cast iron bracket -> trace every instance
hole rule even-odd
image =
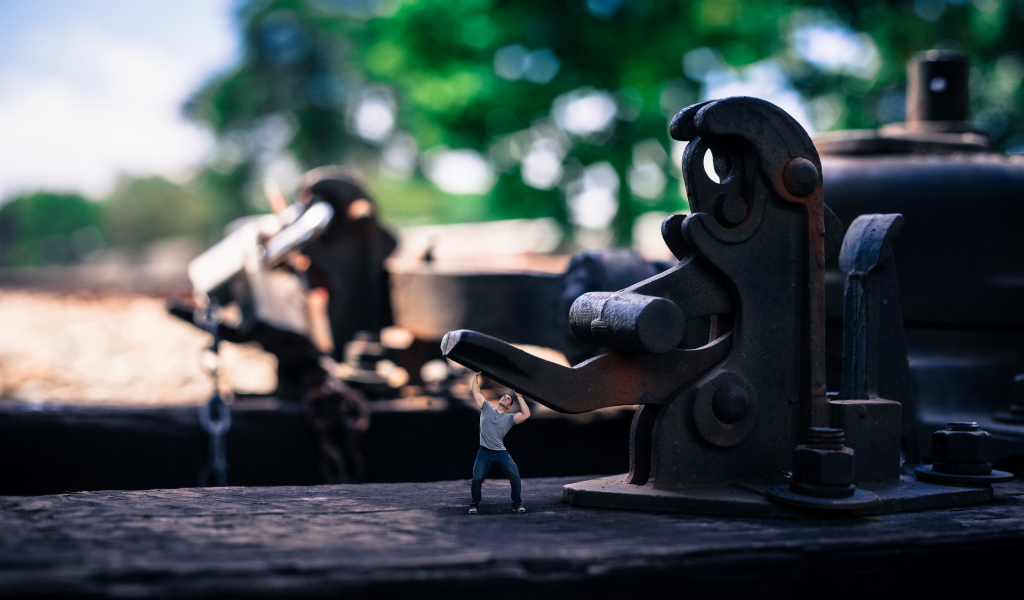
[[[579,412],[617,405],[639,404],[630,436],[630,474],[567,485],[563,499],[577,505],[759,516],[800,515],[799,509],[768,501],[768,489],[791,482],[794,450],[810,427],[828,436],[837,414],[872,410],[888,400],[846,400],[847,408],[836,410],[826,396],[824,362],[824,270],[827,247],[837,245],[836,219],[824,204],[820,160],[810,138],[796,121],[776,106],[755,98],[731,98],[690,106],[676,115],[669,128],[673,138],[688,142],[682,165],[692,215],[673,215],[662,223],[663,239],[680,261],[673,268],[618,292],[587,293],[575,301],[569,314],[573,332],[584,341],[614,350],[570,368],[543,361],[494,338],[467,330],[451,331],[441,343],[444,355],[560,412]],[[891,401],[880,410],[895,414],[895,454],[889,457],[897,473],[877,481],[872,493],[857,492],[858,501],[810,502],[819,508],[875,513],[985,502],[993,495],[989,487],[957,488],[914,482],[899,474],[900,404]],[[707,327],[708,343],[695,349],[681,348],[686,327]],[[713,155],[717,182],[703,168],[706,152]],[[870,435],[861,434],[858,443],[877,443]]]

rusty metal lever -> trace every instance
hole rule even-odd
[[[474,331],[460,330],[447,333],[442,342],[442,351],[449,358],[474,370],[485,372],[493,379],[516,390],[550,408],[563,413],[581,413],[607,407],[640,404],[660,404],[672,396],[678,389],[723,360],[731,345],[731,334],[724,335],[705,346],[694,350],[676,350],[657,356],[619,353],[603,354],[570,368],[536,357],[497,339]]]

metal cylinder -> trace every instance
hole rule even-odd
[[[582,341],[603,347],[626,352],[642,352],[662,354],[670,351],[678,346],[683,337],[685,321],[682,311],[676,304],[664,298],[627,293],[592,292],[579,297],[573,304],[570,311],[570,323],[573,333]]]
[[[933,50],[914,54],[908,63],[908,87],[906,101],[906,127],[911,130],[919,128],[923,122],[943,121],[948,122],[964,122],[969,120],[969,95],[968,84],[970,68],[969,58],[959,53]]]

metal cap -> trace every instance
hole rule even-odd
[[[924,122],[952,122],[963,123],[970,119],[969,91],[968,87],[970,64],[968,57],[956,52],[930,50],[914,54],[908,63],[908,87],[906,99],[906,127],[911,130],[920,129],[934,131],[934,127]]]

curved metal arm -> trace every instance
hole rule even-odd
[[[536,357],[493,337],[469,330],[448,332],[442,341],[442,351],[445,356],[473,370],[484,372],[487,376],[519,392],[556,411],[566,413],[582,413],[606,407],[639,404],[659,404],[670,398],[680,387],[709,370],[726,357],[731,346],[731,335],[725,335],[703,347],[692,350],[676,350],[660,355],[632,355],[614,352],[600,355],[571,368],[562,366]]]

